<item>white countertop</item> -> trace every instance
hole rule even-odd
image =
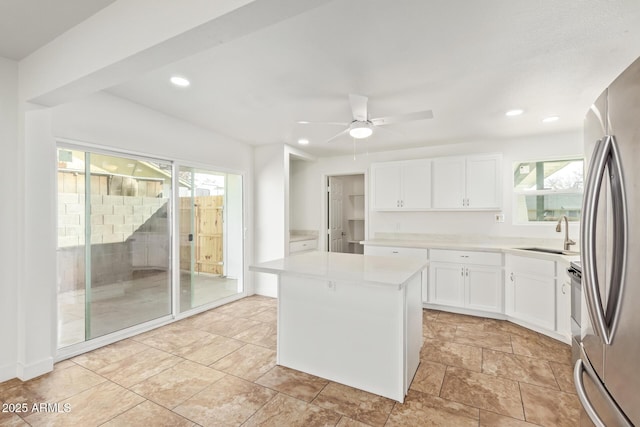
[[[308,240],[316,240],[319,238],[315,235],[307,234],[291,234],[289,240],[291,242],[301,241]]]
[[[368,256],[356,254],[350,254],[314,251],[302,253],[248,267],[250,271],[316,278],[331,281],[346,281],[399,286],[405,283],[428,264],[428,262],[411,258]]]
[[[465,241],[461,239],[453,239],[449,240],[437,239],[432,240],[428,239],[423,240],[415,239],[388,239],[373,239],[360,242],[364,245],[401,247],[412,248],[456,250],[462,250],[492,252],[510,253],[511,254],[555,261],[559,260],[568,262],[578,260],[580,255],[577,252],[565,255],[524,250],[521,248],[536,247],[552,249],[560,249],[557,242],[550,243],[542,241],[539,239],[521,239],[517,242],[495,241],[481,242],[483,241]]]

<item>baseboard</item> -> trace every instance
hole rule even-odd
[[[53,371],[54,361],[54,357],[49,357],[40,361],[26,365],[20,362],[17,363],[17,367],[16,372],[18,378],[23,381],[26,381],[39,376]]]

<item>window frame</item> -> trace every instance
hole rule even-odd
[[[573,189],[557,190],[553,189],[543,190],[520,190],[516,188],[515,177],[515,169],[517,165],[525,163],[539,163],[569,161],[583,161],[583,184],[586,177],[585,158],[582,154],[580,155],[556,156],[541,159],[523,160],[516,160],[512,162],[512,167],[510,170],[511,177],[512,201],[512,222],[514,225],[537,226],[546,226],[556,221],[536,221],[524,220],[518,216],[518,201],[521,196],[537,196],[569,194],[584,194],[584,188],[580,189]],[[581,220],[575,220],[569,219],[569,224],[579,224]],[[580,206],[580,211],[583,209]]]

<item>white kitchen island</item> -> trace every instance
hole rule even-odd
[[[295,255],[249,267],[251,271],[278,274],[277,364],[288,367],[402,402],[418,367],[422,336],[421,276],[426,260],[321,252],[309,252]]]

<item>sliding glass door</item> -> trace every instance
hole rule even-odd
[[[66,347],[171,314],[171,220],[172,164],[163,161],[85,151],[76,149],[58,148],[58,246],[57,251],[58,273],[58,348]]]
[[[179,197],[180,283],[180,313],[238,294],[242,292],[241,272],[242,268],[242,179],[241,175],[202,170],[189,167],[179,167]]]

